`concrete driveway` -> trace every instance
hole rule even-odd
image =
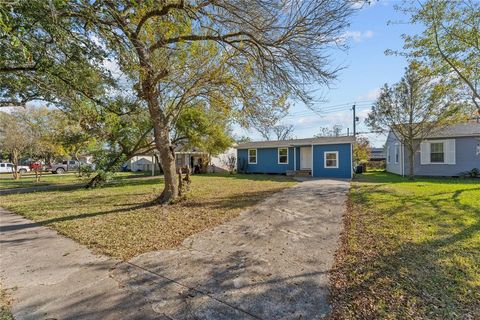
[[[120,318],[134,314],[139,318],[195,319],[320,319],[328,313],[328,272],[331,267],[341,228],[349,182],[336,180],[309,180],[276,194],[234,220],[210,230],[187,238],[179,248],[143,254],[127,262],[113,263],[112,259],[95,261],[89,256],[89,265],[82,266],[84,281],[88,281],[88,269],[92,269],[98,279],[107,279],[106,292],[99,290],[83,291],[81,299],[73,305],[63,303],[62,287],[57,285],[53,294],[48,287],[44,288],[32,284],[35,293],[41,295],[43,289],[48,290],[50,299],[54,299],[55,303],[49,303],[51,309],[41,306],[42,317],[95,319],[96,308],[100,308],[98,318]],[[16,240],[16,247],[2,246],[2,261],[4,257],[4,250],[20,250],[24,242]],[[2,262],[2,278],[11,278],[14,270],[4,272]],[[41,252],[51,251],[45,243],[35,249]],[[32,315],[39,306],[29,306],[24,303],[23,309],[30,307]],[[29,285],[25,280],[19,292],[25,292]],[[58,264],[51,266],[50,277],[54,274]],[[14,305],[12,309],[22,316],[21,310]],[[105,265],[103,274],[99,274],[100,265]],[[111,279],[117,283],[117,288],[112,288]],[[3,230],[1,238],[3,243],[5,236]],[[15,255],[10,255],[8,259],[15,259]],[[26,232],[25,237],[33,237]],[[107,298],[113,295],[118,299]],[[13,281],[6,281],[11,286]],[[102,305],[103,298],[107,305]],[[77,267],[80,262],[74,261]],[[61,237],[65,241],[72,241]]]

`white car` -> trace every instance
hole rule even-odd
[[[0,173],[13,173],[14,169],[14,165],[15,164],[11,163],[0,162]],[[25,173],[30,171],[30,168],[27,166],[22,166],[18,165],[17,167],[17,171],[20,173]]]

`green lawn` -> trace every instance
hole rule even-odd
[[[61,233],[80,242],[99,252],[125,259],[145,252],[177,246],[187,237],[193,234],[222,223],[238,215],[242,210],[255,204],[272,194],[295,184],[289,177],[264,175],[209,175],[193,175],[191,189],[185,200],[169,206],[148,205],[160,194],[163,181],[159,178],[123,179],[104,187],[92,190],[82,188],[68,191],[42,191],[31,193],[5,195],[0,197],[0,206],[4,207],[57,230]]]
[[[23,188],[30,187],[52,185],[63,185],[68,184],[83,183],[89,180],[86,178],[79,178],[76,173],[56,174],[47,173],[43,173],[41,177],[41,181],[37,182],[34,173],[28,173],[23,175],[17,180],[12,179],[12,174],[0,174],[0,190],[5,189]],[[126,177],[140,177],[145,176],[145,173],[120,172],[115,174],[114,179],[120,179]]]
[[[334,319],[480,319],[480,181],[457,179],[419,179],[412,181],[382,172],[376,172],[357,176],[352,184],[349,200],[349,212],[345,219],[345,230],[342,236],[341,247],[336,256],[336,267],[331,276]]]

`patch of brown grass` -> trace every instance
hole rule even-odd
[[[49,191],[27,194],[3,196],[0,200],[0,205],[15,212],[53,228],[62,234],[90,247],[96,251],[123,259],[127,259],[142,253],[155,250],[172,248],[181,244],[183,240],[191,235],[213,227],[236,217],[239,213],[271,195],[295,184],[292,179],[282,176],[256,175],[197,175],[192,177],[191,189],[185,200],[168,206],[149,205],[150,201],[155,199],[161,191],[163,181],[158,178],[133,179],[95,190]]]

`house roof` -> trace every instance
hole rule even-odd
[[[258,141],[241,143],[234,147],[238,149],[255,148],[267,148],[271,147],[273,148],[278,147],[299,146],[317,144],[330,144],[349,143],[353,143],[356,139],[352,136],[341,136],[337,137],[321,137],[315,138],[295,139],[287,140],[265,141]]]
[[[435,130],[426,137],[429,138],[434,138],[455,137],[463,137],[476,136],[480,136],[480,123],[476,122],[467,122],[469,123],[456,124],[445,127]]]

